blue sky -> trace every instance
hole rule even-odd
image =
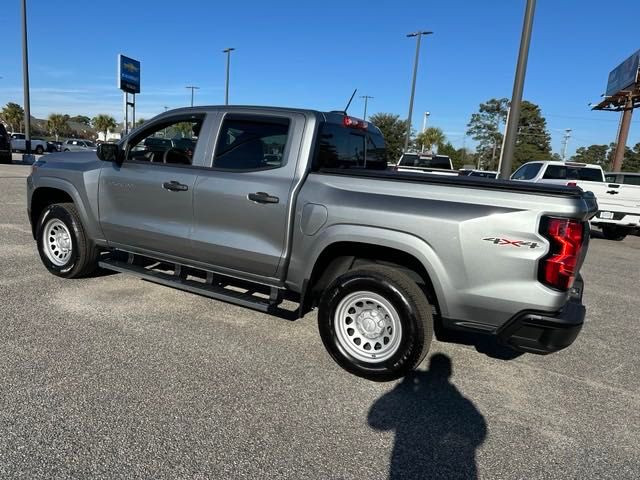
[[[406,117],[415,41],[404,35],[419,28],[436,32],[423,41],[414,112],[414,126],[421,128],[423,111],[431,111],[429,124],[441,127],[455,146],[474,145],[464,134],[471,113],[486,99],[511,95],[525,0],[461,1],[326,1],[322,2],[252,1],[225,2],[196,0],[186,2],[133,0],[104,2],[68,0],[28,0],[32,113],[41,118],[52,112],[93,115],[107,112],[122,120],[122,95],[116,88],[116,55],[121,52],[142,62],[142,91],[137,100],[138,117],[148,118],[168,107],[186,106],[191,99],[185,85],[199,85],[195,104],[220,104],[224,99],[225,47],[233,47],[230,101],[239,104],[282,105],[330,110],[344,107],[352,90],[376,97],[370,101],[369,112],[392,112]],[[582,145],[614,141],[620,115],[614,113],[589,111],[588,103],[597,100],[604,91],[609,71],[640,47],[637,27],[638,0],[621,0],[611,3],[593,0],[538,0],[524,97],[540,105],[552,135],[554,151],[559,151],[564,129],[573,129],[569,152]],[[22,104],[20,0],[7,0],[0,11],[3,52],[0,67],[0,105],[12,100]],[[635,115],[628,144],[640,142],[640,115]],[[356,97],[350,111],[362,116],[362,101]]]

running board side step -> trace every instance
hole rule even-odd
[[[279,307],[281,300],[281,291],[275,287],[269,287],[268,298],[255,297],[250,290],[245,293],[228,289],[223,285],[232,285],[232,281],[228,283],[220,277],[210,272],[199,271],[207,276],[200,281],[188,279],[187,268],[178,264],[169,264],[165,262],[154,262],[159,265],[172,265],[173,272],[167,273],[150,268],[135,264],[130,254],[128,261],[121,261],[110,258],[101,259],[98,263],[99,267],[118,272],[131,274],[142,279],[152,282],[231,303],[290,320],[298,319],[298,312],[284,309]]]

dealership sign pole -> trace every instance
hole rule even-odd
[[[632,117],[633,109],[640,106],[640,49],[610,72],[607,84],[607,88],[602,100],[591,109],[600,110],[622,112],[622,116],[616,140],[616,147],[611,168],[615,172],[619,172],[622,167]]]
[[[117,67],[118,65],[118,88],[124,92],[124,131],[125,135],[129,133],[128,122],[128,107],[132,106],[132,121],[135,127],[135,94],[140,92],[140,61],[125,56],[119,53]],[[132,101],[129,101],[129,93],[132,93]]]

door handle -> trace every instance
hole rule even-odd
[[[167,190],[174,191],[186,191],[188,190],[188,186],[184,184],[182,184],[176,181],[172,181],[168,182],[164,182],[163,184],[163,188]]]
[[[257,192],[248,194],[248,199],[255,202],[262,203],[270,203],[274,204],[279,203],[279,198],[275,196],[272,196],[265,192]]]

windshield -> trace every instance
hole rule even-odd
[[[85,141],[85,145],[88,147],[95,147],[95,144],[93,142],[89,141]]]

